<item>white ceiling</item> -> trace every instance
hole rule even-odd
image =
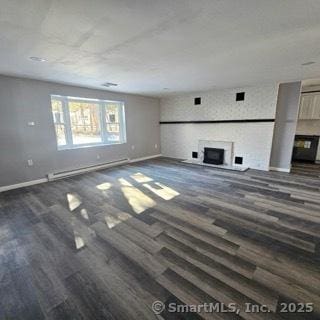
[[[274,81],[289,81],[320,77],[320,0],[314,0],[123,0],[0,0],[0,73],[100,88],[102,83],[111,81],[120,85],[112,91],[117,91],[158,96],[178,92],[207,90],[213,88],[236,87]],[[36,62],[29,59],[30,55],[46,58],[47,62]],[[309,61],[317,62],[307,67],[300,64]]]

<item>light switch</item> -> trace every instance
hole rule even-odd
[[[28,124],[28,126],[35,126],[35,122],[33,121],[29,121]]]
[[[33,166],[34,164],[32,159],[30,159],[26,162],[28,162],[28,166]]]

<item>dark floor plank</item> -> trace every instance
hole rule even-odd
[[[319,319],[320,291],[320,165],[293,164],[293,174],[260,171],[234,172],[185,164],[173,159],[159,158],[120,166],[17,190],[0,193],[0,319],[48,319],[52,320],[73,319],[234,319],[283,319]],[[241,314],[220,313],[171,313],[166,310],[156,317],[150,307],[156,299],[165,303],[196,304],[208,302],[236,303],[241,309]],[[279,307],[283,303],[313,302],[316,310],[311,314],[280,314]],[[245,303],[266,304],[270,309],[270,313],[245,313]]]

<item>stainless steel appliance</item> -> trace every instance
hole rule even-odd
[[[292,160],[295,161],[313,162],[313,164],[316,160],[317,153],[319,141],[319,136],[301,135],[296,135],[295,138]]]

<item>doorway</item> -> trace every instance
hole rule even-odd
[[[292,160],[292,167],[291,172],[311,176],[320,177],[320,79],[314,79],[302,81],[300,104],[293,151]]]

